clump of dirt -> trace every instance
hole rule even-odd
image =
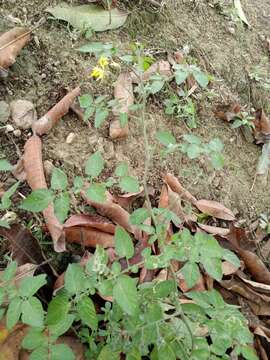
[[[136,41],[144,44],[146,53],[150,54],[157,58],[165,58],[167,54],[184,47],[190,49],[189,55],[203,69],[216,77],[209,87],[212,97],[199,94],[195,97],[198,113],[198,128],[192,132],[207,141],[217,137],[225,144],[225,166],[223,170],[214,172],[205,162],[189,160],[180,154],[173,155],[166,160],[162,158],[158,154],[154,156],[149,175],[149,181],[157,191],[160,189],[162,174],[169,170],[179,177],[185,186],[197,197],[219,200],[238,213],[239,218],[252,220],[262,213],[269,214],[269,205],[270,187],[256,183],[251,192],[261,148],[251,143],[247,143],[238,130],[233,130],[225,123],[215,118],[213,112],[218,103],[240,102],[248,111],[260,107],[270,110],[269,95],[261,80],[257,81],[250,75],[256,71],[263,71],[269,74],[270,66],[265,39],[270,30],[269,16],[270,12],[269,1],[243,0],[242,4],[252,26],[249,30],[225,6],[224,11],[212,1],[184,1],[167,1],[162,11],[154,10],[149,4],[135,5],[125,1],[123,5],[131,9],[127,23],[119,30],[95,34],[89,41],[65,24],[49,20],[34,33],[33,41],[21,53],[11,70],[9,78],[3,81],[0,90],[0,97],[8,102],[17,99],[28,99],[36,105],[38,115],[42,116],[61,96],[65,88],[82,83],[83,93],[104,94],[111,96],[114,76],[102,83],[97,84],[87,76],[90,68],[96,63],[95,58],[79,53],[76,48],[88,41],[112,42],[121,49],[129,49],[132,42]],[[132,173],[141,179],[144,171],[144,149],[139,122],[134,121],[130,125],[130,135],[126,141],[111,141],[108,136],[108,123],[99,131],[78,120],[75,115],[69,113],[49,135],[44,137],[44,158],[65,169],[72,175],[82,173],[85,160],[96,150],[100,150],[105,158],[108,174],[113,171],[117,163],[122,160],[128,160]],[[22,0],[19,6],[14,6],[14,1],[2,2],[0,13],[1,19],[0,31],[4,31],[16,25],[33,25],[43,16],[47,17],[45,11],[46,7],[54,5],[57,1]],[[149,101],[147,123],[151,146],[156,147],[155,134],[156,130],[171,130],[178,140],[188,131],[183,120],[164,116],[163,99],[153,102]],[[0,150],[15,162],[17,155],[15,146],[2,130]],[[13,136],[12,141],[22,150],[25,138],[30,135],[26,131],[19,140]],[[65,140],[70,132],[75,133],[74,141],[68,145]]]

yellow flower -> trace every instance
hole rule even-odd
[[[97,67],[94,67],[90,75],[93,78],[97,80],[102,80],[104,78],[105,74],[104,68],[103,70],[102,68],[95,66]]]
[[[98,61],[98,63],[102,69],[103,69],[109,65],[108,59],[106,57],[102,56],[101,56]]]

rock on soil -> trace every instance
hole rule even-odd
[[[9,104],[4,101],[0,101],[0,123],[6,123],[8,121],[10,114],[10,108]]]
[[[21,129],[25,130],[31,128],[33,122],[37,120],[37,114],[35,109],[33,103],[27,100],[16,100],[11,102],[10,106],[11,110],[11,117],[16,126]]]

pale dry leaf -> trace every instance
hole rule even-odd
[[[224,206],[224,205],[216,201],[210,200],[201,199],[196,202],[195,205],[200,211],[206,214],[214,217],[220,219],[224,220],[231,221],[235,220],[235,217],[232,211]]]

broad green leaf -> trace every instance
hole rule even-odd
[[[150,90],[151,94],[155,94],[159,92],[163,87],[165,83],[163,80],[156,80],[155,82],[154,80],[150,86]]]
[[[120,360],[120,352],[112,351],[112,349],[107,345],[105,345],[101,350],[101,351],[98,356],[97,360]]]
[[[74,360],[76,359],[74,354],[70,347],[65,344],[55,344],[57,345],[52,345],[50,349],[51,351],[51,356],[50,360]]]
[[[131,176],[125,176],[120,179],[119,185],[122,191],[127,192],[137,192],[140,190],[140,186],[138,181],[135,177]]]
[[[40,212],[47,208],[49,204],[53,201],[53,195],[51,191],[47,189],[37,189],[39,190],[34,190],[27,198],[23,200],[20,206],[20,208],[28,211],[36,212]]]
[[[202,150],[201,146],[194,144],[190,144],[187,149],[187,154],[190,159],[194,159],[198,157],[202,152]]]
[[[10,330],[18,321],[20,317],[22,310],[22,302],[20,298],[16,297],[17,298],[12,299],[8,307],[7,313],[6,316],[7,329]]]
[[[103,109],[97,108],[96,110],[94,124],[95,124],[95,128],[99,128],[102,124],[107,118],[109,115],[109,111],[107,109]]]
[[[5,220],[0,219],[0,227],[3,227],[7,229],[10,229],[10,227],[9,223]],[[1,203],[0,206],[1,208]]]
[[[121,128],[122,126],[122,128],[126,126],[128,122],[128,113],[126,112],[120,112],[119,116],[120,126]]]
[[[27,300],[25,300],[22,304],[22,322],[28,325],[35,327],[42,327],[43,325],[44,315],[44,311],[41,303],[40,300],[35,297],[32,297]]]
[[[205,257],[207,258],[202,258],[201,261],[207,273],[216,280],[219,281],[221,280],[223,275],[222,270],[222,264],[220,259],[218,258],[211,258]]]
[[[55,197],[53,204],[54,206],[54,212],[56,216],[60,223],[64,223],[68,215],[70,208],[70,197],[68,193],[69,192],[64,192]]]
[[[175,80],[178,86],[179,85],[180,85],[185,82],[187,78],[189,75],[189,71],[186,69],[182,69],[184,68],[176,70],[175,75]]]
[[[66,189],[68,185],[68,181],[67,176],[62,170],[58,168],[54,168],[52,173],[51,184],[51,188],[55,190],[64,190]]]
[[[66,314],[63,319],[59,321],[56,325],[49,325],[48,327],[51,335],[55,336],[53,337],[58,337],[64,334],[71,328],[72,324],[75,319],[75,316],[72,314]]]
[[[126,313],[131,316],[136,316],[138,313],[139,308],[138,307],[138,295],[135,280],[126,275],[123,275],[119,277],[118,278],[115,285],[113,289],[113,297],[118,304],[122,309]]]
[[[139,348],[133,348],[127,353],[126,358],[126,360],[141,360],[141,355],[139,350],[137,349]]]
[[[78,49],[80,52],[87,53],[91,53],[96,55],[96,57],[105,56],[105,57],[109,57],[113,55],[116,51],[116,48],[112,45],[114,44],[97,42],[93,42],[84,45]]]
[[[85,111],[83,115],[83,121],[86,122],[91,118],[95,111],[95,106],[89,106]]]
[[[140,209],[136,209],[130,216],[129,221],[132,225],[138,225],[143,224],[146,219],[149,218],[150,214],[149,215],[149,210],[145,208],[138,208]]]
[[[96,313],[95,306],[92,300],[88,296],[84,296],[83,298],[78,301],[76,308],[79,316],[83,324],[84,324],[91,328],[92,330],[96,330],[98,325],[98,319]]]
[[[222,257],[225,261],[226,260],[238,268],[240,267],[240,261],[238,257],[231,251],[226,249],[223,249],[223,252]]]
[[[248,26],[250,27],[250,25],[247,19],[242,7],[241,2],[240,0],[234,0],[234,5],[237,12],[237,14],[241,20],[243,22]]]
[[[13,167],[8,160],[4,159],[0,159],[0,171],[10,171],[14,168]]]
[[[20,182],[17,182],[14,184],[6,191],[5,192],[1,199],[1,204],[3,209],[8,209],[11,205],[12,203],[10,199],[12,196],[16,191],[20,184]]]
[[[220,170],[224,167],[225,161],[223,155],[219,153],[213,153],[210,155],[211,159],[211,163],[214,169],[219,170]]]
[[[238,346],[237,351],[237,353],[242,355],[246,360],[259,360],[258,356],[257,356],[253,347],[246,345],[241,345],[243,346]]]
[[[128,174],[128,163],[124,161],[122,162],[120,162],[117,166],[115,170],[115,175],[119,177],[127,176]]]
[[[131,238],[127,232],[126,231],[126,230],[119,226],[118,227],[117,225],[114,240],[115,238],[115,248],[116,252],[119,257],[125,257],[129,260],[134,254],[134,246]]]
[[[201,143],[202,142],[200,137],[190,134],[185,134],[183,137],[185,141],[186,141],[191,144],[193,144],[200,145]]]
[[[1,277],[1,279],[3,282],[7,282],[13,279],[16,273],[17,269],[17,262],[15,261],[11,261],[7,266],[3,273]]]
[[[104,296],[112,296],[113,294],[113,281],[111,279],[108,279],[104,280],[100,283],[98,288],[100,293]]]
[[[201,246],[200,252],[202,257],[205,258],[221,258],[223,254],[223,249],[219,244],[217,240],[212,236],[209,236],[202,233],[202,235],[198,234],[195,235],[195,239],[199,239],[199,242]]]
[[[48,343],[48,337],[43,334],[42,330],[35,328],[30,328],[26,336],[23,338],[22,345],[23,348],[29,350],[33,350],[39,347],[43,347],[47,345]]]
[[[90,28],[96,32],[110,30],[118,28],[122,26],[125,22],[127,18],[127,13],[119,10],[117,8],[113,8],[109,11],[110,10],[105,10],[102,6],[93,4],[77,6],[70,6],[66,4],[62,4],[54,7],[50,7],[45,10],[53,15],[56,19],[66,21],[72,26],[80,30],[84,31]]]
[[[93,102],[93,97],[89,94],[85,94],[81,96],[80,95],[78,99],[79,101],[80,107],[84,109],[89,107]]]
[[[157,139],[162,145],[167,146],[171,145],[171,144],[175,145],[176,144],[176,140],[175,138],[170,132],[166,131],[160,131],[156,133],[156,137]]]
[[[182,275],[183,273],[184,279],[189,289],[196,285],[200,277],[200,273],[197,263],[187,262],[181,270]]]
[[[176,291],[176,286],[175,281],[171,280],[165,280],[167,281],[163,281],[159,282],[155,285],[153,290],[155,299],[156,298],[164,298],[168,296],[172,293]]]
[[[101,203],[105,201],[106,201],[106,187],[102,184],[94,183],[90,185],[90,186],[86,191],[86,197],[95,202]]]
[[[73,181],[73,190],[75,194],[79,193],[83,187],[84,185],[84,179],[80,176],[76,176]]]
[[[55,326],[57,325],[64,320],[68,313],[70,306],[69,300],[67,294],[65,293],[59,293],[51,300],[48,306],[48,310],[46,320],[47,325],[51,326]]]
[[[29,360],[48,360],[48,347],[39,347],[32,352],[29,357]]]
[[[85,274],[83,268],[78,264],[69,264],[67,269],[65,273],[65,283],[64,285],[66,290],[72,295],[78,294],[83,290],[85,289]]]
[[[89,157],[89,158],[86,162],[85,167],[85,171],[86,175],[93,177],[98,177],[104,168],[104,160],[100,152],[98,151],[97,151]]]
[[[203,72],[198,70],[198,72],[196,69],[194,72],[193,70],[193,75],[197,83],[203,88],[207,87],[208,83],[209,83],[209,79],[207,74],[203,73]]]
[[[163,344],[158,348],[158,360],[176,360],[176,358],[175,354],[171,345],[167,343]]]
[[[213,151],[217,152],[221,152],[224,148],[224,145],[220,139],[216,138],[214,139],[213,139],[208,143],[208,147]]]
[[[40,288],[46,284],[46,276],[45,274],[41,274],[33,277],[26,277],[21,280],[19,290],[19,295],[22,297],[30,297],[34,295]]]

